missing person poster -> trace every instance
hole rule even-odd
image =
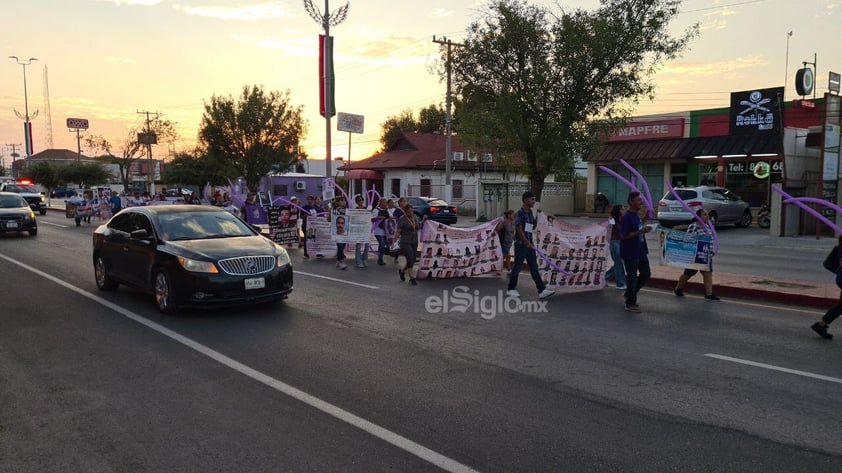
[[[462,228],[452,227],[428,220],[424,222],[420,234],[420,250],[418,279],[431,278],[442,279],[468,277],[501,271],[503,262],[501,246],[495,228],[502,218],[498,218],[490,222],[470,228]]]
[[[285,206],[270,206],[268,212],[268,222],[270,238],[278,244],[290,246],[299,244],[299,233],[298,224],[299,210],[291,205]]]
[[[690,269],[709,271],[712,263],[712,237],[708,235],[702,235],[659,227],[657,231],[659,236],[660,260],[661,265]]]

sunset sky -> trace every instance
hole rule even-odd
[[[76,150],[76,135],[65,127],[67,117],[88,118],[91,132],[104,136],[117,146],[144,117],[139,111],[158,113],[178,123],[179,141],[157,145],[152,152],[157,159],[194,148],[204,103],[214,96],[239,95],[244,85],[262,84],[267,90],[290,91],[292,105],[302,105],[310,129],[303,146],[311,158],[323,158],[325,150],[325,121],[318,113],[318,35],[322,28],[308,16],[301,0],[176,0],[27,0],[2,2],[3,34],[0,38],[0,142],[4,167],[10,167],[11,144],[23,145],[23,123],[13,111],[24,112],[23,68],[7,56],[39,58],[26,68],[29,112],[39,114],[32,122],[35,152],[48,148],[45,91],[48,82],[53,148]],[[794,74],[803,62],[817,57],[817,89],[820,96],[827,90],[828,71],[842,72],[842,56],[838,47],[842,0],[685,0],[672,30],[676,35],[698,21],[702,32],[681,59],[666,65],[656,77],[657,98],[638,107],[637,116],[728,106],[730,92],[786,85],[786,100],[795,99]],[[367,158],[379,148],[380,123],[408,108],[414,112],[430,104],[445,104],[445,86],[436,73],[439,55],[433,36],[461,40],[468,25],[487,11],[487,3],[474,0],[351,0],[347,20],[330,31],[335,38],[336,99],[337,111],[365,115],[365,133],[351,135],[351,159]],[[532,1],[554,7],[593,9],[600,3],[596,0]],[[333,118],[332,156],[348,157],[348,133],[336,132]],[[332,0],[331,11],[343,6],[345,1]],[[313,0],[322,11],[324,0]],[[83,146],[83,154],[94,154]]]

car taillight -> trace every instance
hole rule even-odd
[[[658,204],[659,207],[665,207],[669,205],[667,203],[663,201],[659,201]]]
[[[435,206],[431,206],[430,209],[431,212],[437,212],[441,209],[440,208]]]
[[[703,203],[698,201],[694,201],[692,202],[688,202],[688,206],[691,207],[702,207]]]

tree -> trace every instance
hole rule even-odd
[[[220,185],[227,184],[227,179],[234,171],[221,165],[218,160],[214,160],[199,150],[196,150],[192,153],[180,153],[168,163],[162,176],[163,181],[167,183],[194,186],[202,189],[205,184]]]
[[[274,168],[285,169],[299,160],[298,149],[300,143],[306,134],[306,123],[302,117],[302,106],[294,107],[290,104],[289,92],[265,92],[261,86],[244,86],[238,102],[231,96],[225,97],[213,96],[206,105],[199,133],[199,141],[211,160],[218,161],[221,166],[230,168],[240,176],[244,178],[250,191],[256,192],[261,179]]]
[[[380,142],[384,151],[393,145],[400,137],[403,132],[418,132],[425,133],[440,132],[444,129],[446,118],[446,111],[439,105],[430,105],[421,109],[417,121],[411,110],[405,110],[396,116],[389,116],[385,122],[381,123],[381,133]]]
[[[86,145],[95,151],[99,151],[105,153],[101,158],[110,163],[116,164],[120,175],[119,177],[126,191],[130,188],[129,173],[133,163],[145,158],[146,145],[140,142],[138,133],[144,133],[150,131],[156,135],[158,142],[173,141],[178,137],[175,128],[176,123],[158,115],[147,122],[138,124],[130,128],[127,135],[116,147],[101,135],[90,135],[85,138]],[[115,151],[120,155],[115,155]]]
[[[86,185],[95,185],[99,183],[104,183],[113,176],[98,163],[92,163],[74,162],[67,165],[56,168],[56,178],[57,182],[67,183],[70,182],[75,183],[82,187]]]
[[[460,119],[460,142],[501,152],[517,152],[523,159],[523,171],[529,177],[531,190],[540,198],[544,180],[549,174],[569,172],[575,157],[587,155],[603,132],[627,118],[640,99],[654,94],[653,76],[659,65],[678,56],[698,33],[698,25],[691,26],[681,37],[673,38],[667,34],[667,27],[678,11],[681,0],[601,0],[601,6],[592,12],[577,10],[555,14],[543,7],[530,5],[522,0],[493,0],[487,17],[469,26],[464,46],[455,49],[451,61],[453,83],[459,97],[456,103]]]
[[[26,175],[42,186],[47,189],[47,195],[49,195],[50,191],[62,183],[59,179],[59,173],[56,166],[47,161],[37,161],[27,166],[25,171]]]

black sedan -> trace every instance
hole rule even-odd
[[[457,222],[457,208],[440,199],[427,197],[407,197],[407,202],[413,206],[414,211],[418,216],[423,218],[425,216],[429,219],[443,224],[452,225]]]
[[[293,270],[286,250],[263,236],[253,227],[221,208],[209,206],[185,205],[159,205],[125,208],[93,232],[93,263],[97,287],[101,290],[115,290],[121,283],[153,294],[158,308],[163,313],[174,313],[181,307],[219,306],[272,301],[286,298],[293,288]]]
[[[35,212],[31,209],[27,201],[19,194],[11,192],[0,192],[0,233],[7,232],[13,232],[20,233],[26,231],[31,236],[36,236],[38,230]]]

